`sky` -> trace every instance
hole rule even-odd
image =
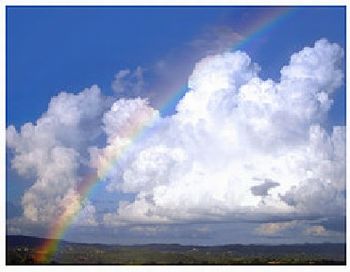
[[[140,243],[222,244],[231,243],[264,243],[345,242],[345,7],[234,7],[7,7],[7,26],[6,151],[7,233],[45,237],[58,236],[52,229],[61,229],[59,237],[71,241],[131,244]]]

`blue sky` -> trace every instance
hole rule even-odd
[[[95,84],[101,89],[102,95],[115,100],[124,97],[133,99],[137,96],[148,98],[152,107],[159,109],[165,97],[177,90],[183,89],[196,64],[202,58],[213,53],[218,54],[227,49],[244,27],[262,14],[269,12],[269,8],[249,7],[7,7],[7,53],[6,126],[14,125],[17,130],[26,122],[35,123],[47,110],[51,98],[58,95],[61,91],[77,94]],[[308,46],[312,47],[317,40],[325,38],[345,49],[345,7],[295,7],[288,15],[281,18],[266,30],[238,48],[248,54],[252,60],[261,66],[259,77],[264,80],[270,78],[276,82],[280,81],[280,68],[288,64],[290,56]],[[35,182],[36,178],[20,176],[9,164],[14,155],[9,151],[7,166],[7,201],[14,205],[9,211],[8,217],[18,216],[23,195]],[[248,237],[247,229],[260,229],[254,225],[238,226],[231,223],[226,226],[212,227],[205,225],[196,232],[199,236],[191,236],[193,225],[173,228],[174,238],[168,242],[182,241],[190,236],[193,243],[207,243],[205,239],[199,234],[208,232],[212,235],[209,243],[222,243],[226,236],[214,239],[221,228],[228,232],[232,228]],[[97,218],[102,221],[102,213],[116,208],[120,200],[132,200],[138,192],[115,191],[106,189],[106,184],[100,183],[93,191],[90,198],[97,211]],[[345,126],[345,87],[343,83],[332,96],[334,103],[327,115],[327,121],[321,125],[330,133],[335,125]],[[129,79],[137,80],[137,66],[142,70],[142,83],[138,89],[133,85],[124,92],[114,91],[112,84],[120,71],[128,70]],[[300,223],[283,224],[281,229],[286,231],[285,237],[274,241],[289,241],[302,227]],[[92,241],[91,233],[98,233],[97,238],[102,232],[113,236],[113,230],[92,227],[78,239]],[[342,239],[337,232],[334,236],[300,237],[295,241],[322,241],[329,239]],[[251,236],[238,242],[271,241],[268,231],[266,236]],[[152,236],[144,242],[161,241],[166,230],[156,225],[162,235],[156,237]],[[98,137],[92,145],[103,147],[108,136]],[[134,233],[125,235],[125,242],[137,241],[137,227]],[[172,107],[161,114],[169,116],[175,114],[175,102]],[[22,233],[35,233],[37,227]],[[337,214],[335,222],[343,222]],[[308,223],[309,227],[324,221],[317,222]],[[110,239],[101,237],[102,242]],[[71,237],[75,236],[73,227]],[[182,99],[183,93],[176,102]]]
[[[201,35],[209,27],[226,26],[239,33],[241,22],[252,20],[259,9],[243,7],[210,7],[175,8],[127,7],[123,8],[109,7],[59,7],[55,8],[9,7],[7,13],[7,72],[7,124],[14,124],[18,126],[26,122],[36,119],[46,110],[49,99],[62,90],[76,92],[93,84],[98,84],[107,94],[111,92],[109,84],[118,70],[140,66],[149,67],[172,52],[180,49],[187,43]],[[256,37],[264,41],[253,40],[243,47],[252,58],[264,68],[262,76],[276,78],[279,74],[280,67],[287,63],[289,57],[292,53],[322,37],[326,37],[331,41],[338,43],[344,48],[345,42],[345,10],[340,8],[315,7],[317,8],[299,8],[286,18],[281,20],[261,36]],[[334,120],[344,123],[344,111],[335,106]],[[34,94],[41,99],[34,99]]]

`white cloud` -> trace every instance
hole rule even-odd
[[[323,39],[316,42],[313,48],[307,47],[292,56],[289,65],[282,68],[280,82],[258,78],[259,67],[243,52],[225,53],[208,57],[198,62],[188,82],[189,90],[177,106],[177,113],[165,119],[159,119],[151,127],[155,132],[141,142],[132,143],[134,152],[129,152],[124,161],[110,171],[108,177],[110,189],[136,193],[135,201],[121,202],[116,213],[107,213],[104,218],[107,224],[127,224],[135,222],[173,222],[212,219],[246,217],[256,214],[269,216],[279,214],[319,215],[344,214],[345,167],[345,127],[334,127],[332,132],[328,133],[323,126],[332,103],[332,93],[341,85],[343,75],[340,67],[343,53],[339,46]],[[108,161],[116,150],[128,140],[127,135],[120,135],[117,142],[109,142],[108,146],[97,151],[99,161]],[[253,194],[251,189],[261,185],[262,180],[273,180],[275,186],[268,189],[268,194]],[[113,123],[122,116],[108,112],[114,116]],[[105,126],[109,128],[109,120],[105,119]],[[115,129],[116,136],[121,132]]]
[[[343,83],[343,73],[340,68],[342,59],[344,53],[337,44],[333,43],[334,44],[329,43],[326,39],[321,39],[315,43],[314,48],[306,47],[301,51],[292,55],[290,60],[290,64],[281,70],[281,80],[289,83],[289,81],[296,82],[301,82],[301,84],[309,84],[314,87],[308,91],[315,91],[318,93],[331,93]]]
[[[107,136],[107,142],[111,142],[117,137],[132,137],[135,132],[143,126],[147,125],[146,123],[156,118],[157,111],[150,107],[147,100],[139,98],[133,99],[120,99],[115,102],[112,106],[110,110],[104,114],[102,119],[104,126],[104,130]]]
[[[25,218],[38,222],[49,222],[67,210],[67,197],[74,196],[78,205],[81,205],[76,188],[80,178],[79,170],[88,162],[86,158],[86,148],[102,134],[101,123],[102,114],[109,106],[108,100],[101,95],[100,89],[94,85],[90,89],[86,89],[76,95],[63,92],[52,98],[47,111],[34,123],[25,123],[18,132],[12,125],[7,128],[7,146],[13,150],[13,158],[10,165],[21,175],[34,180],[34,184],[23,194],[22,203]]]

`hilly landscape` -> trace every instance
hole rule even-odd
[[[292,264],[299,265],[318,265],[322,264],[329,265],[346,265],[346,245],[338,243],[304,244],[262,245],[249,244],[251,245],[234,244],[215,246],[201,246],[191,245],[169,244],[116,245],[75,243],[62,240],[59,243],[59,247],[55,255],[48,263],[52,265],[68,264],[71,265],[100,264],[125,265],[243,265],[288,265]],[[6,265],[27,265],[36,264],[34,257],[36,250],[46,239],[26,236],[10,235],[6,237],[7,252],[6,253]]]

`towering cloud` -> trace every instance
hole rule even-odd
[[[332,102],[332,94],[342,83],[341,61],[344,53],[339,46],[323,39],[316,42],[313,48],[307,47],[292,56],[289,64],[281,69],[281,81],[263,80],[258,76],[259,68],[244,52],[225,53],[207,57],[198,63],[189,80],[189,90],[177,106],[177,113],[170,117],[154,123],[155,132],[142,142],[136,142],[137,151],[128,155],[127,162],[117,171],[111,171],[108,177],[111,188],[135,195],[135,200],[121,203],[117,212],[108,214],[104,216],[106,224],[126,224],[136,222],[171,222],[220,219],[233,220],[237,218],[266,218],[275,215],[290,217],[298,216],[344,214],[345,168],[345,127],[334,127],[330,133],[323,128]],[[100,153],[100,161],[105,158],[103,149]],[[105,150],[117,147],[111,143]],[[119,133],[120,140],[125,137]]]

